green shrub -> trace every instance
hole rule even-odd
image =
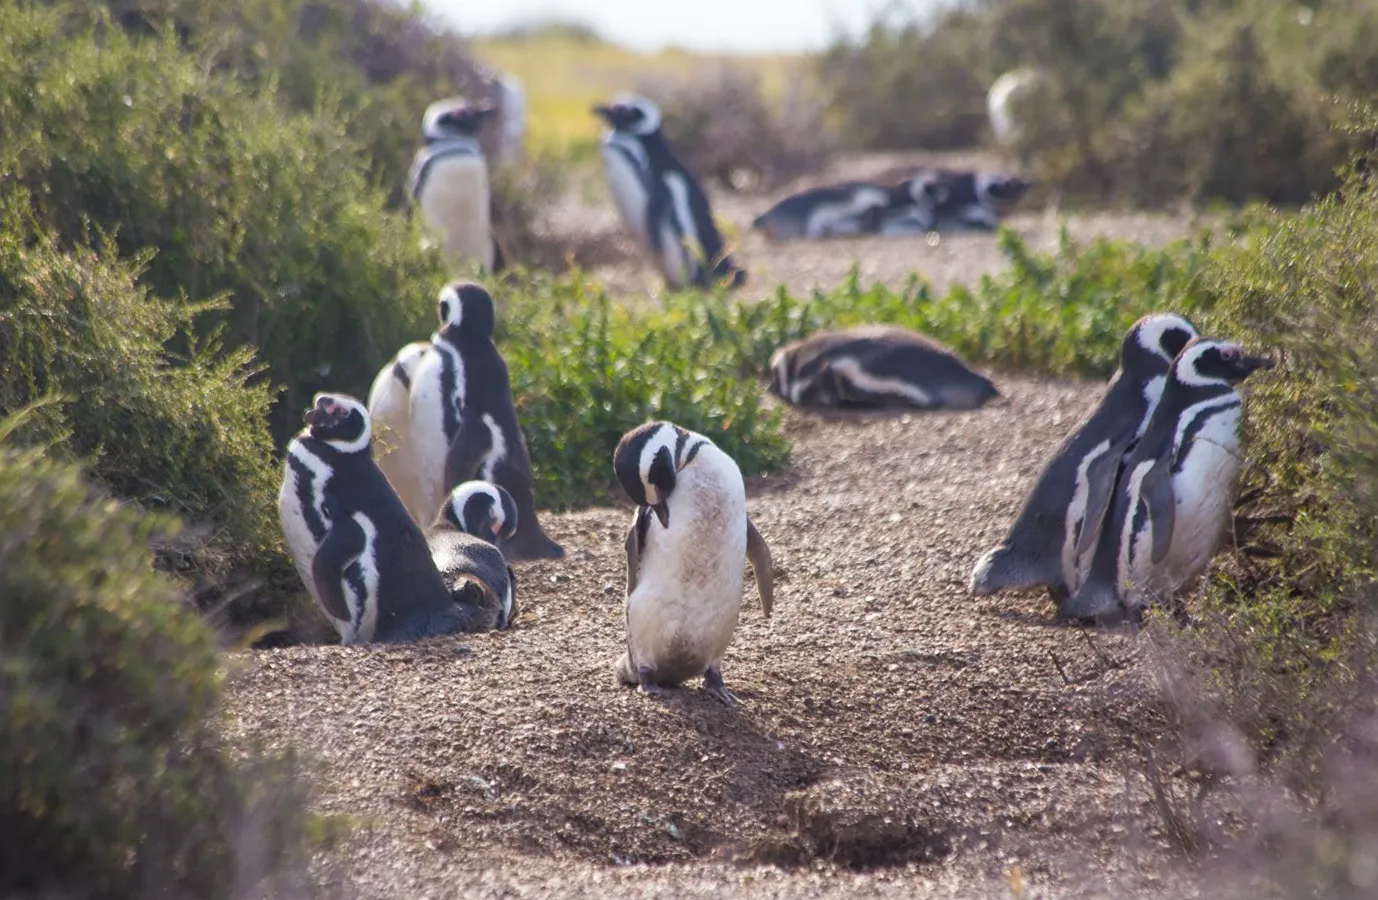
[[[328,106],[313,115],[285,115],[269,89],[258,92],[212,73],[168,41],[133,40],[114,30],[81,29],[66,37],[59,13],[8,6],[0,16],[0,186],[27,189],[40,225],[55,232],[64,248],[112,234],[115,250],[127,258],[153,249],[141,280],[159,297],[185,296],[192,304],[224,296],[230,305],[199,320],[203,330],[223,324],[226,348],[255,347],[272,380],[284,389],[272,426],[280,443],[299,425],[299,414],[316,390],[343,385],[365,390],[374,373],[410,332],[428,325],[441,261],[420,249],[419,236],[367,183],[368,159],[346,135],[341,113]]]
[[[248,350],[225,351],[216,339],[190,339],[198,311],[180,303],[158,300],[137,284],[138,266],[106,260],[93,251],[77,248],[64,255],[50,237],[27,242],[13,215],[0,234],[0,416],[48,397],[62,400],[37,412],[21,432],[30,443],[49,443],[68,460],[90,462],[92,475],[116,495],[152,510],[174,513],[210,532],[204,539],[180,544],[163,557],[163,563],[205,584],[252,569],[267,575],[284,568],[272,500],[278,476],[265,419],[272,396],[267,385],[248,383],[257,370]],[[188,349],[176,355],[166,348],[179,342]]]
[[[86,485],[75,466],[52,461],[35,451],[20,452],[0,444],[0,756],[0,895],[111,897],[242,897],[290,887],[302,861],[305,793],[290,757],[271,758],[226,745],[220,733],[221,678],[213,636],[168,579],[152,571],[148,545],[156,536],[175,529],[172,519],[154,518],[118,504]]]
[[[536,494],[541,505],[569,506],[604,498],[613,484],[611,454],[623,433],[650,418],[665,418],[709,436],[749,474],[769,471],[784,463],[789,447],[779,431],[779,416],[762,409],[760,387],[754,376],[743,372],[734,346],[712,330],[699,327],[680,309],[633,311],[610,300],[602,289],[576,273],[560,280],[534,279],[512,290],[498,290],[503,313],[497,340],[510,368],[515,404],[530,446],[537,483]],[[687,303],[697,308],[728,309],[734,302],[725,296],[697,296]]]

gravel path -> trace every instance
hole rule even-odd
[[[1043,596],[966,597],[965,581],[978,552],[999,539],[1050,450],[1095,403],[1100,385],[996,376],[1004,397],[976,412],[874,416],[786,415],[796,454],[787,472],[749,484],[749,512],[772,547],[777,567],[776,616],[765,621],[752,584],[723,674],[742,705],[729,711],[690,689],[665,702],[615,686],[610,666],[621,649],[626,508],[544,515],[547,531],[569,549],[568,560],[520,567],[521,614],[509,633],[389,648],[305,646],[232,655],[231,730],[273,744],[291,743],[316,761],[322,811],[347,815],[356,825],[328,870],[343,895],[365,897],[1073,897],[1184,896],[1137,764],[1139,739],[1162,727],[1146,690],[1152,679],[1128,638],[1058,626]],[[780,251],[748,245],[742,256],[763,276],[799,287],[833,284],[855,258],[882,280],[901,279],[916,266],[936,280],[976,277],[1000,264],[990,236],[966,236],[931,247],[924,240],[842,243]],[[1181,233],[1156,220],[1091,216],[1077,228],[1160,240]],[[644,273],[625,263],[608,280],[624,288]]]

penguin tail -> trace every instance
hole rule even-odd
[[[613,672],[618,685],[636,687],[639,683],[639,676],[632,663],[629,652],[624,654],[614,663]]]

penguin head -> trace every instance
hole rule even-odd
[[[427,109],[423,118],[423,135],[428,140],[441,140],[449,138],[477,138],[485,122],[497,113],[497,108],[489,102],[471,102],[459,96],[434,102]]]
[[[661,114],[657,105],[649,99],[634,95],[620,95],[608,104],[594,106],[591,111],[601,118],[615,131],[644,137],[655,133],[661,126]]]
[[[458,281],[445,286],[439,294],[437,307],[441,331],[450,337],[491,338],[494,330],[495,310],[492,295],[478,283]]]
[[[621,486],[635,504],[652,508],[663,527],[669,527],[668,499],[676,487],[678,471],[691,461],[699,448],[709,441],[669,422],[653,421],[624,434],[614,453],[614,469]]]
[[[318,393],[313,399],[313,406],[307,410],[303,417],[311,437],[321,441],[344,453],[367,452],[371,439],[371,425],[366,407],[355,398],[342,394]]]
[[[1175,313],[1157,313],[1142,317],[1131,326],[1122,343],[1121,356],[1121,368],[1130,371],[1140,371],[1155,375],[1163,373],[1186,345],[1198,335],[1196,328],[1187,318]]]
[[[458,530],[496,544],[499,539],[510,539],[515,532],[518,521],[517,511],[514,500],[507,490],[490,482],[475,480],[459,484],[451,491],[439,513],[439,519],[447,522]]]
[[[770,379],[768,387],[769,392],[784,399],[790,399],[789,392],[794,356],[793,345],[778,348],[769,361]]]
[[[975,191],[980,202],[997,210],[1004,210],[1013,206],[1032,186],[1031,182],[1019,177],[995,173],[981,173],[975,176]]]
[[[950,192],[947,180],[940,173],[933,171],[926,171],[904,182],[903,189],[909,200],[926,210],[933,211],[948,199]]]
[[[1232,385],[1241,382],[1257,370],[1271,368],[1275,365],[1271,359],[1248,354],[1240,344],[1216,339],[1197,337],[1188,343],[1178,356],[1173,365],[1173,377],[1181,383],[1193,386]]]

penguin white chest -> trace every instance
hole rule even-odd
[[[493,249],[490,226],[490,187],[486,163],[481,156],[456,154],[442,157],[431,162],[419,200],[419,205],[428,226],[440,236],[446,253],[462,261],[478,263],[491,269]]]
[[[1063,577],[1069,591],[1075,593],[1083,580],[1089,566],[1090,558],[1094,551],[1094,545],[1079,557],[1075,552],[1085,520],[1090,491],[1089,467],[1111,449],[1111,440],[1105,439],[1092,448],[1078,465],[1075,475],[1075,482],[1064,521],[1064,529],[1061,558]]]
[[[1237,394],[1202,405],[1200,410],[1184,418],[1177,437],[1177,456],[1180,468],[1173,476],[1175,504],[1173,533],[1168,554],[1162,562],[1159,577],[1163,589],[1174,592],[1190,585],[1205,569],[1218,548],[1230,522],[1240,469],[1239,433],[1241,405]]]
[[[329,519],[324,510],[324,491],[333,471],[329,465],[294,440],[289,445],[284,468],[284,475],[278,498],[279,513],[285,541],[297,571],[312,597],[319,602],[311,570],[313,560],[329,524]]]
[[[439,509],[445,493],[444,474],[446,458],[452,441],[460,426],[465,397],[465,370],[461,355],[447,343],[438,340],[432,344],[433,352],[428,353],[421,359],[412,382],[410,397],[411,441],[415,470],[416,501],[418,508],[410,510],[417,521],[430,523]]]
[[[680,680],[701,674],[709,666],[718,662],[729,646],[741,609],[746,547],[745,494],[739,470],[730,458],[715,448],[705,447],[693,464],[683,470],[669,502],[670,524],[668,530],[653,519],[647,532],[637,586],[627,601],[628,642],[635,665],[652,667],[664,677]]]
[[[645,181],[648,168],[644,150],[638,142],[631,138],[614,135],[606,139],[601,149],[608,186],[623,221],[635,239],[644,245],[649,244],[646,218],[648,213],[649,195]]]

